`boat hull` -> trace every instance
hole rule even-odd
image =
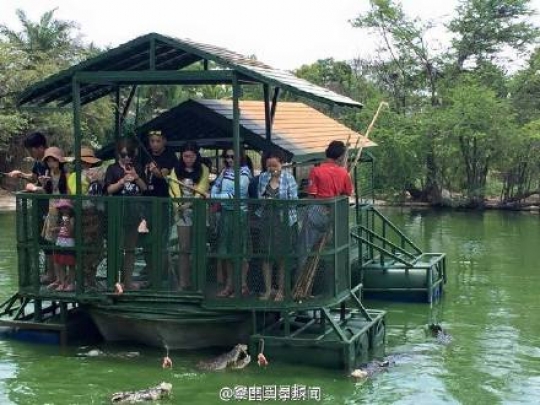
[[[91,309],[90,315],[105,340],[113,342],[124,341],[130,341],[161,348],[166,347],[171,350],[186,350],[220,346],[233,346],[239,343],[247,343],[251,332],[251,319],[249,315],[243,315],[203,316],[169,316],[145,314],[128,314],[96,309]]]

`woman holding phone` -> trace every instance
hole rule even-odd
[[[112,165],[108,167],[105,175],[104,188],[109,195],[126,197],[139,196],[147,189],[142,168],[134,166],[136,155],[136,148],[129,138],[122,138],[117,142],[116,149],[116,162]],[[137,243],[138,235],[137,229],[142,217],[142,211],[138,202],[130,202],[128,198],[123,204],[124,246],[124,289],[139,289],[140,285],[133,282],[132,277],[134,268],[135,256],[135,248]]]

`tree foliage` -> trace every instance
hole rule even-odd
[[[538,38],[538,29],[528,19],[533,13],[530,7],[530,0],[461,0],[456,10],[456,16],[447,27],[456,35],[452,43],[456,64],[459,69],[463,68],[465,62],[471,58],[478,62],[489,60],[498,54],[506,47],[519,51],[523,51]]]
[[[464,205],[481,206],[485,197],[497,193],[506,201],[518,200],[539,190],[540,165],[536,160],[540,146],[540,53],[535,47],[539,32],[531,19],[530,0],[461,0],[447,28],[454,36],[448,47],[433,46],[429,39],[434,23],[408,16],[398,0],[370,0],[370,10],[351,19],[352,26],[365,30],[378,39],[380,45],[375,58],[344,61],[327,58],[299,67],[295,72],[298,76],[362,102],[364,109],[339,109],[323,111],[363,134],[381,100],[389,101],[391,108],[380,116],[371,137],[380,145],[372,151],[377,163],[376,187],[383,193],[409,191],[413,196],[436,204],[444,203],[444,190],[461,195]],[[7,148],[27,131],[36,128],[46,129],[53,143],[63,146],[72,145],[72,116],[61,111],[25,112],[16,108],[17,95],[27,86],[101,51],[90,44],[84,44],[75,22],[56,19],[54,9],[48,12],[33,22],[20,9],[17,13],[22,28],[19,32],[0,24],[0,148]],[[128,128],[147,121],[188,98],[232,98],[232,88],[226,85],[213,86],[145,86],[135,89],[123,88],[120,95],[122,104],[132,106],[121,112]],[[82,129],[85,141],[102,145],[113,133],[114,102],[109,96],[82,107]],[[526,63],[521,70],[510,75],[508,61],[500,56],[511,50],[518,52]],[[262,100],[263,86],[244,86],[243,98]],[[283,91],[278,99],[296,101],[298,97]],[[185,69],[203,69],[203,64],[194,64]]]
[[[399,2],[392,0],[371,0],[369,10],[352,20],[353,26],[367,30],[380,41],[379,56],[369,63],[369,79],[378,89],[380,96],[393,100],[391,113],[374,135],[376,141],[383,146],[376,153],[387,175],[383,175],[381,188],[403,187],[431,203],[442,203],[443,189],[461,193],[467,205],[481,205],[487,191],[487,182],[503,173],[503,188],[505,175],[523,169],[518,162],[523,160],[526,145],[531,146],[532,127],[525,126],[533,119],[538,119],[538,52],[534,53],[527,67],[512,77],[507,72],[505,60],[499,56],[510,49],[524,54],[536,42],[539,32],[530,19],[530,0],[461,0],[452,19],[447,27],[454,36],[448,49],[437,48],[428,43],[429,31],[434,27],[432,23],[408,16]],[[530,178],[531,165],[527,165],[528,175],[519,177],[523,181]],[[515,133],[520,133],[520,143],[514,140]],[[516,148],[509,154],[508,145]],[[392,164],[399,168],[396,174],[393,169]],[[518,189],[526,194],[526,187]]]
[[[17,97],[27,87],[100,51],[92,45],[83,46],[76,22],[55,19],[55,9],[44,13],[37,22],[31,21],[23,10],[16,10],[22,28],[19,32],[4,25],[0,25],[0,71],[4,72],[0,77],[0,148],[19,144],[23,134],[34,129],[44,130],[52,143],[61,146],[71,153],[73,130],[71,113],[59,110],[52,112],[48,110],[27,112],[16,108]],[[82,108],[82,130],[87,142],[97,144],[106,139],[111,130],[113,111],[110,100],[103,99]]]

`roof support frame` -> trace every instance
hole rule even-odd
[[[149,68],[152,72],[156,70],[156,42],[155,38],[151,38],[150,41],[149,63]]]
[[[273,120],[271,120],[270,107],[270,97],[269,93],[270,91],[268,83],[264,83],[263,86],[264,103],[265,121],[265,130],[266,140],[270,142],[271,140],[272,128]]]
[[[121,116],[121,120],[122,124],[124,123],[127,116],[127,114],[131,105],[136,92],[136,91],[138,87],[136,84],[131,86],[130,92],[123,107]]]
[[[77,75],[74,75],[71,80],[73,105],[73,114],[74,140],[75,170],[76,196],[82,196],[82,181],[81,148],[81,140],[82,136],[81,129],[81,116],[80,83],[77,78]],[[82,240],[82,202],[80,198],[75,199],[75,236],[77,240]],[[75,250],[76,258],[75,270],[77,275],[76,284],[76,292],[80,294],[83,290],[83,282],[82,261],[81,248]]]
[[[81,83],[93,83],[109,85],[112,84],[137,84],[141,85],[156,84],[231,84],[233,81],[234,72],[229,70],[214,70],[210,71],[110,71],[88,72],[79,72],[77,75]]]
[[[275,87],[274,90],[274,94],[272,100],[271,110],[270,113],[271,121],[273,124],[277,107],[277,103],[280,91],[280,89],[279,87]]]

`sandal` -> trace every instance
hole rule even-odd
[[[50,290],[54,290],[62,284],[58,281],[55,281],[51,283],[46,286],[46,288]]]
[[[247,296],[251,295],[251,291],[250,293],[248,286],[247,285],[243,285],[241,291],[241,295],[243,296]]]
[[[68,286],[66,285],[65,285],[61,283],[53,290],[59,292],[64,291],[65,286]]]
[[[68,292],[76,291],[75,290],[75,285],[72,283],[65,285],[63,289],[63,291]]]
[[[283,301],[284,299],[284,295],[282,291],[277,291],[277,292],[274,299],[276,301]]]
[[[261,300],[266,301],[270,299],[272,295],[272,291],[270,291],[272,290],[268,291],[263,294],[258,298]]]
[[[232,287],[226,287],[215,296],[222,298],[234,296],[234,291]]]

